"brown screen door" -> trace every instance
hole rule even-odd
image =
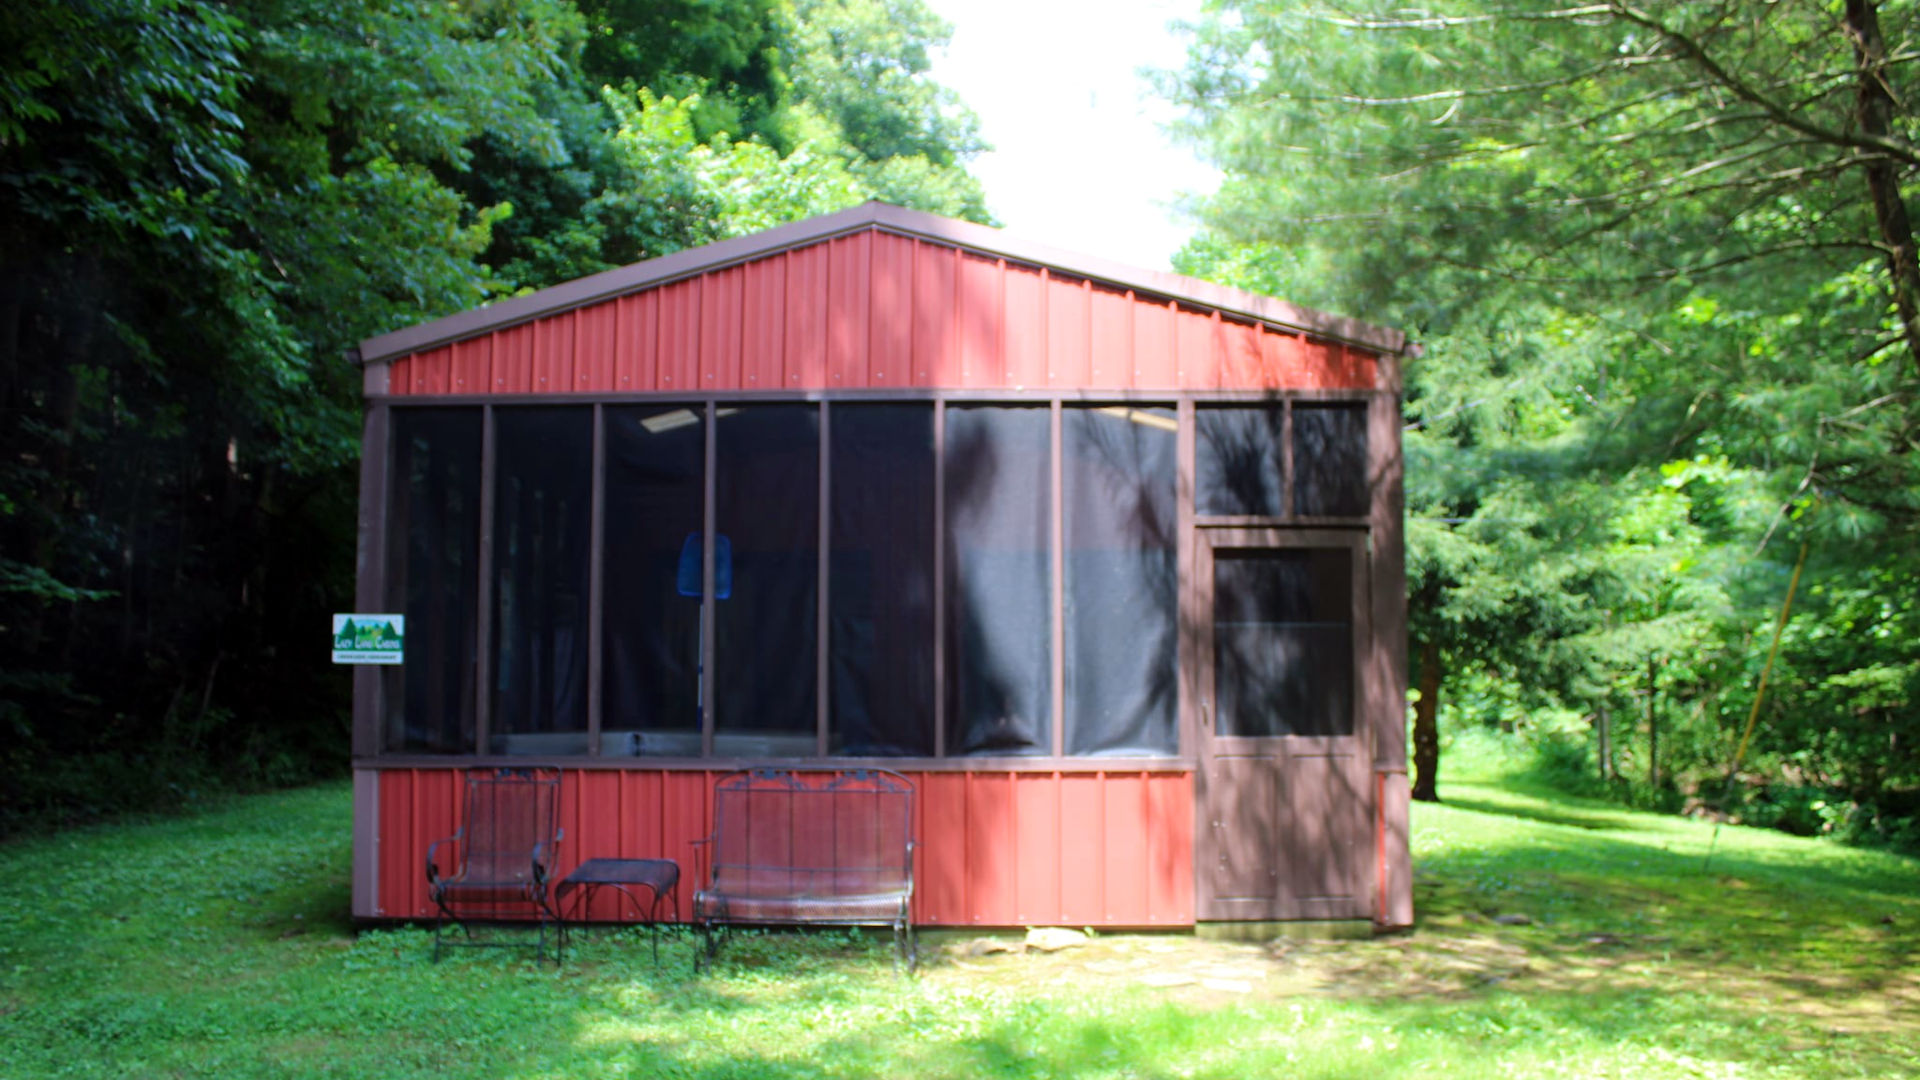
[[[1197,547],[1196,583],[1202,591],[1199,669],[1203,782],[1198,843],[1200,918],[1245,920],[1366,917],[1372,795],[1358,662],[1366,641],[1365,535],[1357,532],[1261,529],[1202,529]]]

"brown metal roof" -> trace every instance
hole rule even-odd
[[[384,363],[428,349],[847,234],[874,229],[1060,271],[1099,282],[1244,317],[1331,340],[1397,354],[1406,351],[1407,341],[1403,332],[1286,303],[1277,299],[1165,272],[1145,270],[1018,239],[1001,230],[878,202],[869,202],[850,209],[636,263],[368,339],[358,347],[364,363]]]

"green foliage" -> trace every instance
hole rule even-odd
[[[1416,11],[1387,4],[1221,4],[1196,26],[1190,62],[1164,89],[1190,107],[1189,134],[1228,174],[1203,209],[1209,231],[1180,258],[1181,269],[1410,327],[1428,349],[1408,366],[1406,395],[1411,614],[1416,660],[1430,643],[1455,694],[1492,679],[1532,710],[1568,710],[1589,720],[1585,745],[1598,771],[1602,720],[1612,724],[1616,786],[1641,805],[1765,801],[1768,789],[1814,791],[1811,801],[1863,809],[1822,818],[1824,830],[1904,836],[1920,774],[1913,690],[1920,640],[1913,625],[1920,490],[1911,455],[1920,422],[1912,266],[1888,254],[1911,244],[1901,187],[1920,163],[1908,53],[1920,26],[1912,4],[1724,3],[1555,5],[1452,0]],[[1801,542],[1812,551],[1741,778],[1746,791],[1723,794]]]
[[[1452,784],[1446,806],[1416,806],[1413,827],[1420,923],[1411,933],[1367,940],[1231,945],[1172,935],[1101,934],[1092,946],[1051,955],[952,959],[934,948],[917,978],[892,975],[882,934],[737,934],[708,973],[692,971],[693,936],[669,933],[654,967],[645,933],[599,928],[580,934],[564,969],[509,950],[457,950],[436,966],[423,927],[353,928],[346,919],[350,795],[344,783],[220,802],[191,817],[70,832],[0,845],[0,1031],[10,1077],[191,1076],[955,1077],[1400,1076],[1872,1077],[1908,1074],[1916,1051],[1911,956],[1920,928],[1920,867],[1910,860],[1735,827],[1720,832],[1710,868],[1702,866],[1712,827],[1580,800],[1542,799],[1521,782]],[[1167,970],[1172,960],[1231,965],[1252,990],[1148,989],[1137,973]]]
[[[373,0],[23,0],[0,26],[0,400],[11,422],[0,426],[0,731],[0,832],[24,819],[184,803],[224,784],[281,783],[336,771],[346,760],[347,679],[320,662],[325,615],[352,606],[360,376],[340,356],[359,339],[536,287],[883,195],[932,210],[985,215],[964,160],[978,149],[969,115],[924,77],[926,50],[947,32],[920,4],[803,6],[759,2],[390,4]],[[814,48],[863,67],[861,80],[831,81]]]

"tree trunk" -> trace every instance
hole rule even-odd
[[[1649,786],[1658,788],[1660,780],[1659,767],[1659,739],[1656,706],[1656,681],[1657,669],[1654,657],[1649,656],[1647,664],[1647,717],[1649,748],[1648,771]]]
[[[1440,802],[1437,792],[1437,773],[1440,751],[1437,727],[1437,709],[1442,680],[1442,674],[1437,647],[1433,642],[1422,644],[1420,654],[1419,697],[1416,703],[1412,735],[1414,776],[1412,799],[1426,802]]]
[[[1920,261],[1908,212],[1900,189],[1898,164],[1887,156],[1870,157],[1863,166],[1878,228],[1886,251],[1894,303],[1911,361],[1920,366]],[[1846,0],[1844,25],[1853,42],[1858,66],[1855,119],[1862,134],[1882,138],[1894,135],[1893,119],[1897,105],[1886,79],[1887,55],[1875,4],[1872,0]]]
[[[1614,777],[1611,713],[1609,706],[1602,705],[1597,712],[1596,723],[1600,777],[1605,781],[1611,782]]]

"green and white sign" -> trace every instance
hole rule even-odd
[[[401,664],[403,659],[405,616],[397,614],[333,614],[333,664]]]

